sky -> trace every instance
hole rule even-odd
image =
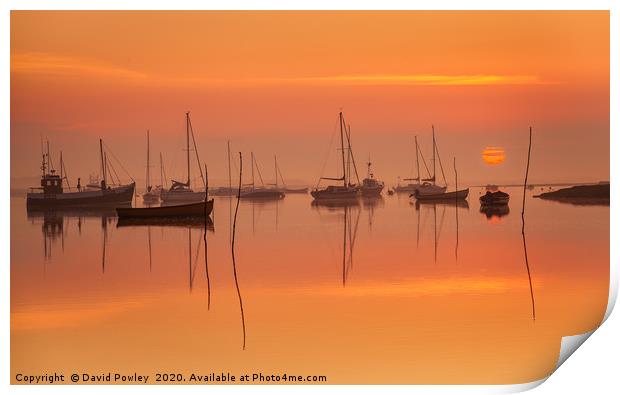
[[[200,157],[208,166],[211,185],[227,183],[227,140],[235,155],[242,150],[246,169],[253,151],[266,183],[274,176],[274,154],[288,183],[316,183],[318,177],[338,174],[336,138],[339,111],[343,111],[352,133],[352,146],[361,177],[367,172],[365,163],[370,157],[375,175],[389,186],[415,173],[415,135],[427,160],[431,157],[431,127],[435,128],[441,160],[448,183],[454,185],[455,161],[460,184],[522,183],[527,159],[528,128],[533,127],[531,182],[585,182],[609,180],[609,13],[605,11],[325,11],[201,11],[12,11],[11,16],[11,170],[13,185],[36,179],[40,173],[41,141],[49,140],[55,162],[61,149],[71,184],[98,172],[98,141],[100,137],[142,188],[146,166],[146,131],[150,129],[153,172],[159,178],[159,152],[163,157],[167,178],[180,178],[184,174],[185,112],[190,111]],[[484,161],[483,151],[504,149],[505,160]]]

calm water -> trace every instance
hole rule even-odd
[[[575,206],[530,198],[528,191],[526,222],[526,243],[531,285],[521,232],[521,191],[512,188],[509,214],[488,216],[479,211],[478,197],[481,189],[470,189],[469,207],[449,205],[414,205],[404,194],[348,207],[312,206],[310,195],[290,195],[276,203],[241,202],[237,222],[235,267],[230,257],[230,199],[215,199],[213,227],[205,232],[200,226],[117,226],[117,218],[104,212],[71,212],[48,215],[26,213],[25,198],[11,198],[11,372],[33,374],[52,372],[101,374],[111,372],[146,374],[152,376],[157,372],[200,373],[325,375],[329,383],[514,383],[539,379],[554,370],[562,337],[592,330],[601,322],[607,303],[609,276],[609,206]]]

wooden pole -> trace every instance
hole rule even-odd
[[[241,191],[242,183],[242,155],[239,151],[240,164],[239,171],[239,181],[237,195],[237,201],[234,215],[233,224],[231,246],[231,252],[233,268],[234,279],[240,307],[242,323],[243,335],[243,350],[245,350],[246,342],[246,332],[242,299],[239,287],[237,273],[236,269],[235,252],[234,245],[235,247],[236,222],[238,211]]]
[[[522,211],[521,215],[522,219],[522,237],[524,250],[524,254],[526,267],[527,272],[531,298],[532,310],[532,317],[534,321],[536,317],[535,302],[532,283],[526,244],[525,229],[525,221],[524,216],[525,210],[526,192],[530,161],[532,138],[532,126],[529,129],[529,135],[528,156],[523,190]]]
[[[532,135],[532,127],[530,127],[529,130],[529,141],[528,150],[527,163],[525,176],[523,188],[522,212],[521,214],[522,216],[522,220],[524,219],[525,206],[526,196],[527,182],[529,173],[530,157],[531,153]],[[524,232],[524,221],[522,221],[522,233]]]

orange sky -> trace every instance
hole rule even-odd
[[[97,140],[101,135],[136,179],[143,178],[145,131],[151,129],[153,152],[163,151],[169,173],[181,172],[183,112],[190,109],[202,157],[207,159],[214,181],[226,179],[225,140],[231,138],[234,150],[254,151],[266,168],[277,153],[288,178],[312,182],[318,177],[341,107],[351,124],[356,154],[360,162],[372,155],[376,175],[391,184],[412,171],[413,134],[418,135],[426,155],[430,157],[430,126],[435,123],[444,162],[456,155],[461,179],[472,182],[513,181],[521,179],[527,146],[527,126],[535,126],[532,181],[593,181],[609,178],[609,12],[201,12],[21,12],[11,15],[11,122],[12,176],[19,177],[38,175],[41,136],[50,138],[54,150],[63,149],[71,177],[84,176],[97,171]],[[506,161],[500,165],[486,166],[480,155],[487,145],[506,148]]]

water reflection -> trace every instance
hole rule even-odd
[[[586,331],[605,311],[608,286],[608,207],[576,207],[528,198],[527,234],[519,234],[521,223],[513,216],[492,227],[478,208],[452,204],[410,204],[409,199],[391,198],[311,204],[308,196],[288,196],[276,205],[254,202],[257,235],[252,236],[252,202],[240,201],[235,236],[232,231],[237,200],[229,197],[230,233],[226,227],[226,197],[218,198],[220,219],[216,233],[212,221],[179,222],[126,222],[107,215],[42,213],[25,216],[23,200],[12,200],[12,322],[12,351],[17,358],[15,369],[48,365],[70,370],[89,342],[94,352],[118,355],[151,371],[163,365],[151,355],[155,340],[184,373],[194,369],[271,369],[286,365],[300,371],[323,369],[334,383],[356,382],[350,368],[363,373],[368,365],[355,351],[370,349],[377,362],[395,362],[378,375],[377,382],[418,383],[443,370],[452,381],[483,380],[493,377],[497,382],[536,379],[525,367],[533,360],[556,366],[544,350],[556,349],[559,335]],[[42,252],[41,238],[52,244],[54,256],[48,260]],[[84,361],[87,369],[117,362]],[[53,352],[43,352],[31,344],[49,344]],[[49,262],[46,276],[41,275],[41,262]],[[79,239],[77,226],[81,218],[83,227]],[[280,230],[274,238],[273,219]],[[33,357],[27,363],[20,360],[21,356]],[[65,252],[59,253],[64,236]],[[461,376],[451,373],[469,369]],[[141,335],[148,326],[148,339]],[[318,339],[315,333],[328,333]]]
[[[500,219],[501,218],[508,215],[510,212],[509,205],[480,205],[480,213],[484,214],[488,220]]]
[[[342,286],[346,286],[349,273],[353,267],[353,254],[358,231],[360,216],[361,214],[360,199],[332,199],[330,200],[312,200],[312,206],[320,215],[321,210],[325,210],[331,214],[336,213],[342,220],[342,272],[341,276]],[[362,199],[362,203],[370,210],[374,210],[374,207],[382,204],[382,199]]]
[[[386,205],[384,199],[381,195],[377,197],[362,197],[362,206],[368,213],[368,226],[370,231],[372,231],[372,227],[375,214],[375,209],[382,208]]]

